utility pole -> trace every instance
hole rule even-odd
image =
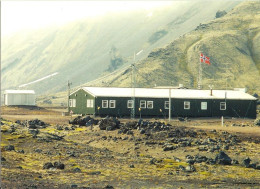
[[[70,83],[68,79],[68,105],[67,103],[68,109],[68,113],[70,113],[69,105],[69,101],[70,97],[69,99],[70,95],[70,86],[72,85],[71,81]]]
[[[171,120],[171,88],[169,88],[169,123]]]
[[[133,63],[131,67],[132,67],[132,75],[131,79],[132,95],[132,100],[133,106],[131,110],[131,118],[134,119],[135,117],[135,90],[136,84],[135,69],[136,69],[135,66],[136,56],[137,56],[143,52],[143,50],[142,50],[137,53],[134,52],[134,58]]]
[[[132,66],[132,75],[131,79],[132,95],[132,100],[133,106],[131,110],[131,118],[134,119],[135,117],[135,51],[134,54],[134,60]]]

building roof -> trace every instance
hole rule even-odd
[[[137,97],[158,98],[169,98],[169,89],[151,88],[126,88],[104,87],[83,87],[80,89],[82,89],[89,93],[95,97],[131,97],[133,96]],[[256,98],[242,91],[228,90],[212,90],[212,97],[210,94],[210,90],[185,89],[171,89],[171,98],[188,99],[229,99],[252,100],[257,100]],[[76,92],[76,91],[72,93],[72,94]]]
[[[34,90],[5,90],[5,94],[35,94]]]

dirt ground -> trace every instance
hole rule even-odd
[[[249,156],[252,164],[260,165],[260,127],[255,126],[252,119],[224,119],[224,126],[221,126],[221,120],[216,118],[212,119],[204,119],[194,118],[184,122],[180,122],[175,118],[170,122],[171,126],[169,130],[154,132],[149,134],[141,134],[138,129],[129,134],[120,133],[118,129],[112,131],[100,130],[99,126],[88,127],[69,124],[68,121],[77,116],[62,116],[63,109],[58,108],[8,107],[1,107],[1,154],[2,158],[1,165],[1,188],[110,188],[209,188],[259,188],[260,178],[260,169],[246,168],[242,162]],[[194,163],[195,170],[191,171],[187,169],[188,165],[187,156],[197,156],[215,159],[220,151],[224,151],[232,160],[237,160],[239,164],[226,165],[216,164],[209,164],[205,162]],[[33,135],[28,126],[14,122],[34,119],[39,119],[47,124],[44,128],[40,128],[38,135]],[[44,164],[48,162],[59,162],[65,165],[64,169],[55,168],[43,169]],[[157,119],[149,119],[153,121],[169,122],[167,120]],[[175,137],[170,137],[168,133],[180,133]],[[122,119],[121,124],[134,120]],[[167,146],[173,146],[173,150],[165,150]],[[210,151],[214,147],[219,145],[220,149]],[[10,145],[14,146],[14,151],[6,147]],[[207,145],[202,143],[208,141]]]

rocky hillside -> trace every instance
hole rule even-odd
[[[151,52],[145,60],[139,62],[136,66],[137,70],[136,75],[137,86],[142,87],[165,86],[183,84],[188,87],[197,87],[198,70],[200,54],[201,51],[210,58],[211,65],[203,64],[203,88],[208,88],[208,85],[213,85],[214,88],[221,89],[239,87],[246,87],[252,92],[260,92],[260,1],[250,1],[241,3],[225,15],[219,18],[213,19],[212,21],[199,24],[195,30],[189,33],[183,35],[165,47],[157,49]],[[89,83],[86,85],[126,86],[131,86],[131,68],[119,72],[108,79]]]
[[[192,53],[180,55],[171,52],[167,57],[163,55],[162,50],[150,53],[153,49],[162,47],[182,35],[196,28],[200,23],[204,23],[214,18],[218,10],[224,10],[228,11],[240,2],[231,1],[223,3],[224,1],[204,2],[202,7],[200,2],[189,2],[177,2],[172,6],[144,11],[127,12],[122,14],[112,14],[102,17],[78,21],[59,28],[49,28],[31,33],[21,33],[10,38],[2,38],[2,62],[2,90],[16,88],[21,85],[32,82],[58,72],[59,73],[54,76],[23,88],[24,89],[35,89],[37,94],[46,94],[66,90],[68,80],[72,81],[74,87],[75,87],[126,66],[132,63],[134,53],[144,49],[144,51],[137,57],[137,61],[149,56],[145,61],[152,65],[157,65],[159,72],[163,73],[166,82],[169,79],[178,82],[183,82],[171,77],[165,77],[164,70],[174,69],[171,65],[174,61],[179,61],[171,56],[174,56],[181,59],[184,63],[193,58]],[[186,66],[186,62],[177,75],[182,75],[186,73],[183,79],[188,83],[192,84],[192,76],[185,71]],[[184,39],[191,42],[183,45],[184,49],[198,40],[198,35],[196,34]],[[145,81],[138,80],[143,85],[154,84],[153,79],[154,77],[152,73]],[[160,60],[162,58],[169,61],[164,67]],[[157,68],[153,66],[151,72],[153,73]],[[112,85],[116,85],[121,81],[119,80]],[[147,67],[145,63],[142,67]],[[179,52],[183,52],[181,48]],[[174,75],[178,72],[174,71]],[[124,81],[121,85],[125,85]]]

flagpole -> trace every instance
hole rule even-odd
[[[198,73],[199,73],[198,76],[198,89],[201,89],[202,87],[202,70],[201,57],[199,59],[199,63],[198,70],[199,68]],[[200,57],[201,55],[203,53],[200,53]]]

